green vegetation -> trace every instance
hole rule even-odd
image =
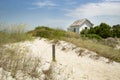
[[[79,35],[72,32],[67,32],[63,30],[59,29],[53,29],[46,26],[39,26],[35,28],[35,30],[27,32],[29,33],[27,34],[29,34],[36,37],[42,37],[50,39],[58,40],[62,40],[67,37],[71,38],[76,37],[74,38],[79,38],[80,36]]]
[[[115,24],[112,28],[112,32],[113,34],[112,33],[113,37],[119,37],[120,39],[120,24],[116,25]]]
[[[52,39],[61,39],[61,37],[65,36],[65,31],[58,29],[53,29],[43,26],[40,26],[36,27],[34,31],[27,32],[31,34],[31,32],[33,36],[42,37]]]
[[[0,45],[8,43],[12,43],[21,41],[30,40],[33,38],[28,34],[27,35],[24,31],[24,29],[26,25],[24,24],[15,24],[13,25],[7,25],[8,27],[0,30]],[[0,25],[0,28],[4,27],[4,25]]]
[[[42,26],[37,27],[35,30],[32,31],[29,31],[28,33],[36,37],[42,37],[50,39],[58,40],[62,40],[70,42],[74,44],[79,47],[82,47],[95,52],[99,54],[97,55],[100,55],[108,58],[112,60],[114,60],[118,62],[120,62],[120,50],[117,50],[113,48],[106,45],[101,44],[99,41],[95,41],[91,39],[85,38],[87,37],[82,37],[79,35],[75,33],[71,32],[67,32],[63,30],[58,29],[54,29]],[[100,40],[102,38],[97,35],[91,34],[92,35],[87,35],[88,37],[98,39]]]
[[[94,39],[99,41],[102,40],[102,37],[99,36],[95,34],[87,34],[85,35],[81,35],[82,37],[86,37],[90,39]]]
[[[93,27],[89,29],[85,29],[80,33],[83,34],[86,36],[88,34],[95,34],[103,38],[113,37],[117,37],[120,38],[120,25],[115,25],[112,27],[105,23],[101,23],[100,25]]]

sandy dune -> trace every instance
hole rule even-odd
[[[85,49],[78,48],[75,46],[69,43],[62,41],[56,44],[56,63],[51,63],[52,51],[51,46],[52,48],[52,43],[44,39],[39,40],[39,39],[34,40],[36,41],[20,44],[23,45],[24,45],[29,48],[30,52],[32,56],[37,57],[39,56],[42,60],[43,68],[46,68],[44,67],[50,64],[48,63],[52,64],[52,74],[49,76],[52,76],[53,79],[58,80],[120,80],[120,64],[115,62],[113,62],[109,63],[109,60],[102,57],[98,57],[97,58],[96,53],[94,53]]]
[[[78,48],[74,45],[63,41],[58,42],[56,45],[56,62],[52,62],[51,59],[52,61],[52,41],[50,41],[43,39],[37,39],[31,42],[28,41],[23,43],[18,43],[20,47],[21,51],[23,47],[23,46],[28,48],[28,56],[39,57],[40,57],[42,62],[42,66],[40,67],[43,71],[47,70],[45,71],[49,70],[49,73],[44,73],[46,77],[46,79],[51,80],[120,80],[120,64],[115,62],[111,62],[107,59],[102,57],[97,56],[96,53],[92,52],[82,48]]]

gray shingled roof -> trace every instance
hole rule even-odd
[[[85,21],[87,21],[91,23],[91,25],[93,25],[88,19],[84,18],[85,19],[76,20],[78,21],[72,22],[74,23],[70,25],[70,27],[75,26],[79,26],[83,24],[84,24]]]

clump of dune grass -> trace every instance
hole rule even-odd
[[[30,34],[36,37],[42,37],[50,39],[53,39],[59,41],[57,40],[62,40],[70,42],[74,44],[79,47],[85,48],[89,50],[93,51],[100,55],[115,61],[120,62],[120,50],[117,50],[112,47],[111,47],[107,45],[102,44],[100,41],[94,40],[84,37],[82,37],[78,34],[72,32],[68,32],[63,30],[57,29],[53,29],[48,27],[42,26],[37,27],[35,30],[34,30],[27,32]]]
[[[94,41],[87,39],[89,40],[85,39],[87,40],[82,39],[70,38],[64,38],[64,40],[72,43],[78,46],[78,47],[82,47],[92,51],[96,52],[98,55],[103,56],[110,59],[115,61],[120,62],[120,50],[117,50],[111,47],[107,46],[104,45],[99,43],[100,42],[92,42]]]
[[[14,50],[3,47],[4,45],[10,43],[14,43],[27,40],[32,40],[32,36],[26,33],[25,30],[26,24],[14,24],[10,25],[4,24],[0,24],[0,67],[4,69],[6,71],[11,72],[11,75],[13,78],[16,77],[17,72],[20,70],[25,74],[30,75],[32,77],[39,77],[39,73],[36,71],[38,70],[36,70],[39,65],[40,61],[41,60],[37,58],[27,57],[26,56],[26,51],[23,51],[23,53],[16,52],[16,50]],[[16,49],[18,49],[17,47]]]
[[[0,45],[3,44],[10,43],[19,42],[20,41],[31,40],[32,38],[29,34],[25,33],[25,30],[24,30],[26,26],[26,24],[14,24],[10,25],[2,24],[0,26]],[[3,29],[3,27],[4,27],[4,28]]]
[[[16,78],[16,73],[17,75],[18,71],[20,71],[26,75],[29,75],[30,77],[39,78],[40,76],[40,74],[37,70],[37,69],[41,64],[39,63],[41,63],[39,58],[35,58],[27,56],[26,55],[27,50],[26,48],[23,52],[19,53],[14,49],[4,48],[6,47],[1,47],[0,50],[0,67],[2,68],[6,71],[11,72],[11,76],[14,78]]]
[[[107,38],[100,41],[100,42],[105,45],[115,48],[117,44],[118,46],[119,44],[119,37],[118,39],[116,38]]]

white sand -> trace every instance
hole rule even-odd
[[[62,41],[58,43],[60,44],[56,44],[56,63],[51,63],[52,57],[52,44],[51,42],[44,39],[39,40],[39,39],[34,40],[36,41],[20,43],[21,49],[23,46],[28,48],[28,55],[30,55],[34,57],[40,57],[42,61],[42,65],[41,69],[49,69],[49,66],[52,70],[52,73],[47,77],[52,76],[52,78],[51,80],[84,80],[120,80],[120,64],[115,62],[111,63],[107,63],[108,61],[109,60],[102,57],[98,58],[100,59],[95,59],[96,57],[96,53],[94,53],[85,49],[79,48],[76,47],[76,46],[69,43]],[[78,56],[79,54],[78,50],[83,50],[82,55],[83,56]],[[63,48],[64,46],[64,50]],[[50,66],[51,64],[51,68]]]

